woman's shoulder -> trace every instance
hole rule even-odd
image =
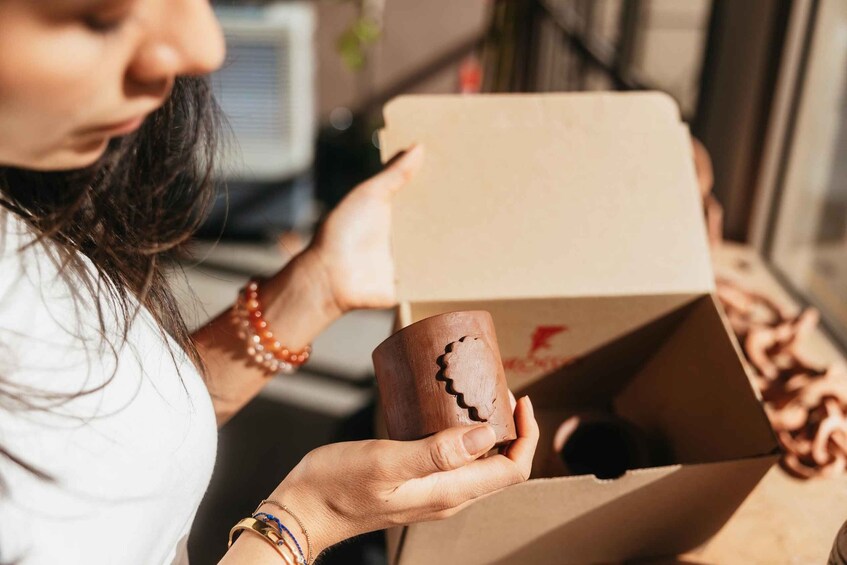
[[[0,329],[8,328],[12,322],[2,313],[12,305],[26,302],[31,308],[66,309],[73,305],[76,314],[92,309],[94,302],[91,286],[97,281],[96,270],[87,258],[72,254],[48,238],[40,238],[34,228],[15,212],[0,206]]]
[[[40,377],[50,371],[40,370],[48,366],[53,372],[69,360],[68,356],[77,357],[85,353],[83,345],[95,337],[94,324],[87,321],[92,312],[91,305],[83,300],[80,293],[76,293],[64,274],[60,258],[51,242],[39,240],[34,230],[17,214],[0,207],[0,368],[4,381],[13,383],[23,381],[30,387],[46,386],[45,390],[56,392],[56,388],[80,388],[78,383]]]
[[[0,277],[7,275],[10,269],[19,270],[22,265],[28,245],[34,242],[34,234],[25,221],[12,211],[0,206],[0,265],[4,266],[0,270]]]
[[[47,284],[53,284],[61,271],[61,259],[55,244],[47,240],[40,240],[32,227],[18,214],[0,206],[0,303],[10,300],[15,292],[30,291],[40,288]]]
[[[33,244],[37,243],[38,237],[36,231],[27,222],[23,217],[14,211],[0,204],[0,260],[12,260],[17,257],[26,256],[27,251],[35,248]]]
[[[38,392],[35,397],[49,398],[51,394],[74,395],[82,391],[103,385],[115,371],[119,352],[124,346],[159,345],[153,332],[136,329],[129,337],[129,343],[123,344],[125,325],[110,293],[105,291],[89,261],[78,256],[75,262],[53,241],[40,238],[24,219],[13,212],[0,208],[0,376],[3,380]]]

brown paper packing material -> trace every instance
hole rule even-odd
[[[680,553],[703,543],[721,527],[776,459],[777,444],[740,360],[738,350],[713,297],[714,283],[687,130],[672,99],[657,93],[572,93],[564,94],[456,96],[403,96],[387,104],[381,143],[384,160],[415,142],[426,147],[425,165],[396,198],[392,241],[397,269],[399,327],[442,312],[482,309],[493,315],[508,383],[517,396],[528,393],[553,430],[570,415],[591,410],[613,411],[642,429],[654,446],[652,467],[630,470],[617,479],[599,480],[591,475],[534,479],[485,497],[450,519],[394,529],[389,534],[389,555],[394,565],[443,564],[590,563]],[[552,436],[544,431],[536,459],[550,455]]]

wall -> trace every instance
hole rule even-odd
[[[355,3],[335,0],[317,0],[318,18],[317,43],[318,67],[317,83],[319,117],[324,122],[332,109],[342,105],[354,109],[375,93],[384,92],[387,88],[483,32],[487,24],[488,0],[386,0],[383,37],[373,48],[371,67],[357,74],[346,68],[336,50],[337,39],[356,17]],[[432,77],[413,90],[416,92],[456,92],[458,67],[454,65]]]

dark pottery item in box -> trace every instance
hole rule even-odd
[[[599,411],[582,413],[571,416],[561,424],[554,435],[552,457],[548,472],[553,475],[580,475],[591,474],[601,479],[611,479],[623,475],[627,470],[649,466],[649,452],[647,439],[641,429],[626,420],[609,413]]]
[[[832,548],[827,565],[847,565],[847,522],[845,522],[838,533]]]
[[[453,426],[488,423],[495,429],[498,445],[515,439],[516,435],[508,388],[491,315],[483,310],[447,313],[427,318],[402,329],[381,343],[373,352],[374,366],[389,437],[396,440],[410,440],[419,439]]]

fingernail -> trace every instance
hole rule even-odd
[[[493,429],[487,425],[483,425],[475,428],[465,433],[463,437],[463,442],[468,453],[473,456],[480,454],[489,450],[494,444],[496,440],[496,435]]]
[[[527,395],[525,397],[531,413],[534,414],[534,407],[532,403],[531,398]]]

